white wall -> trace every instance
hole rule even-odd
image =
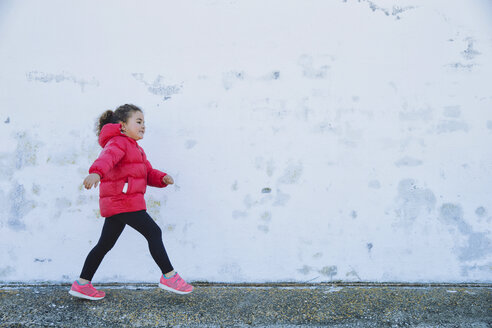
[[[489,144],[492,133],[492,6],[489,0],[311,1],[210,0],[198,1],[61,1],[0,1],[0,173],[0,281],[70,281],[77,277],[86,255],[97,241],[104,220],[98,217],[98,190],[83,190],[82,181],[100,150],[93,129],[95,120],[105,110],[129,102],[143,107],[147,123],[147,136],[140,142],[154,166],[171,174],[177,180],[175,186],[147,191],[148,210],[164,231],[164,242],[176,269],[188,280],[236,282],[294,281],[492,282],[492,152]],[[128,227],[95,276],[94,281],[157,281],[160,274],[149,253],[144,239]]]

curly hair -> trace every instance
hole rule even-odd
[[[97,136],[99,136],[102,128],[105,124],[112,123],[124,122],[126,123],[128,119],[133,113],[138,111],[141,112],[143,111],[140,108],[132,104],[127,104],[119,106],[115,111],[110,110],[106,110],[99,118],[96,129],[97,131]]]

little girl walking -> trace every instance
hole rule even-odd
[[[147,213],[144,195],[147,185],[161,188],[174,183],[172,177],[161,171],[153,169],[142,148],[137,144],[138,140],[142,139],[145,131],[144,116],[142,110],[134,105],[125,104],[117,108],[114,112],[110,110],[103,113],[99,120],[98,130],[99,144],[104,148],[89,170],[89,174],[83,182],[86,189],[97,187],[100,181],[100,197],[99,201],[101,216],[106,217],[99,241],[87,256],[79,279],[74,281],[69,292],[73,296],[91,300],[99,300],[105,298],[105,293],[94,288],[91,281],[96,271],[104,257],[115,244],[127,224],[139,232],[147,239],[150,253],[162,272],[159,287],[166,290],[180,294],[187,294],[193,291],[193,287],[185,282],[173,268],[163,245],[161,229]]]

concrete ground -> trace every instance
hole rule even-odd
[[[0,327],[226,327],[286,327],[307,326],[352,327],[492,327],[492,285],[421,285],[341,284],[294,285],[288,284],[266,285],[215,285],[195,283],[195,292],[184,296],[173,294],[147,284],[95,285],[106,292],[106,299],[99,301],[87,301],[74,298],[68,294],[69,285],[0,285]]]

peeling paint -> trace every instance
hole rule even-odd
[[[373,12],[377,12],[378,11],[384,13],[385,16],[391,16],[395,18],[396,20],[400,20],[401,18],[400,14],[401,14],[407,11],[412,10],[416,8],[415,6],[408,6],[404,7],[398,6],[393,6],[389,8],[382,7],[378,5],[373,1],[369,0],[358,0],[358,2],[366,2],[369,6],[369,7]],[[346,1],[344,0],[344,2],[348,2]]]
[[[58,83],[67,81],[76,84],[80,86],[82,92],[84,92],[86,86],[99,86],[99,83],[94,77],[89,81],[79,78],[67,73],[55,74],[47,73],[36,71],[31,71],[26,74],[27,80],[30,81],[46,83],[51,83],[53,82]]]
[[[183,86],[182,84],[170,84],[168,85],[164,83],[164,76],[158,75],[152,83],[148,82],[144,79],[144,73],[132,73],[132,76],[138,81],[142,83],[146,86],[149,93],[162,97],[163,101],[170,99],[174,95],[180,93]]]
[[[480,55],[480,52],[476,51],[474,48],[474,41],[472,38],[468,38],[464,41],[467,41],[467,49],[465,50],[461,53],[462,55],[466,60],[470,60],[474,59],[477,55]]]
[[[447,65],[445,65],[455,71],[472,71],[472,69],[476,66],[478,65],[474,64],[465,64],[458,62],[454,63],[451,63]]]
[[[33,138],[26,132],[18,132],[15,136],[17,143],[17,147],[15,151],[15,168],[19,170],[26,166],[35,166],[37,161],[37,154],[39,150],[41,143],[37,141]]]
[[[10,205],[10,210],[8,220],[8,226],[14,230],[24,230],[26,227],[24,223],[22,222],[22,218],[26,215],[36,206],[34,201],[30,200],[26,198],[26,194],[24,186],[14,182],[12,189],[8,197]]]

